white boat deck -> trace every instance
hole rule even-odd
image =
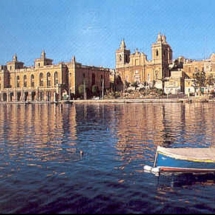
[[[159,146],[157,148],[157,153],[159,153],[168,156],[178,159],[188,160],[190,161],[209,162],[215,162],[215,148],[167,148]]]

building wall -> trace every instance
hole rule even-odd
[[[54,101],[64,99],[64,95],[70,96],[70,99],[75,97],[78,92],[78,86],[83,83],[83,75],[85,75],[85,79],[86,87],[92,88],[92,84],[98,85],[100,91],[103,87],[104,90],[110,88],[109,73],[109,69],[97,67],[84,66],[76,62],[74,56],[70,63],[64,63],[52,64],[53,59],[46,58],[46,53],[43,51],[41,54],[40,58],[35,59],[34,67],[25,67],[23,62],[19,62],[16,55],[13,57],[12,61],[8,62],[6,66],[1,66],[0,77],[0,101]],[[103,86],[101,80],[105,80]],[[93,80],[92,77],[96,77]]]
[[[204,70],[204,67],[205,61],[201,60],[202,61],[186,61],[183,65],[183,69],[186,74],[191,78],[193,78],[193,74],[194,72],[199,70],[200,71]]]
[[[194,87],[192,86],[193,84],[193,74],[197,71],[204,71],[207,79],[210,75],[211,76],[214,78],[215,78],[215,55],[213,52],[210,57],[208,59],[198,60],[194,60],[184,59],[183,66],[183,71],[186,73],[189,78],[184,79],[185,86],[184,93],[188,95],[189,93],[197,93],[199,89],[196,89],[196,92],[195,91]],[[208,86],[208,85],[204,87],[205,89],[204,91],[206,92],[210,92],[214,91],[215,87],[215,86]]]
[[[117,49],[115,54],[116,56],[116,74],[120,76],[123,82],[128,81],[126,82],[132,83],[136,82],[141,83],[147,82],[150,85],[152,85],[154,81],[163,79],[165,77],[170,77],[169,69],[169,65],[172,61],[172,49],[166,41],[165,35],[158,34],[156,42],[152,44],[152,61],[147,60],[147,55],[136,50],[135,52],[131,54],[130,50],[126,49],[125,41],[123,40],[121,41],[119,49]]]
[[[71,94],[79,95],[79,85],[83,85],[90,90],[92,90],[93,85],[99,86],[98,87],[99,91],[102,92],[102,86],[104,90],[106,90],[110,88],[110,69],[101,67],[89,66],[83,65],[80,63],[76,62],[75,57],[73,57],[71,62],[67,63],[68,71],[68,76],[69,80],[68,81]]]

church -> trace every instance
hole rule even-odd
[[[146,86],[154,86],[155,83],[162,83],[163,79],[170,76],[169,64],[172,64],[173,57],[172,50],[169,44],[167,43],[166,36],[158,33],[156,42],[152,44],[151,50],[152,54],[152,59],[150,60],[147,59],[147,55],[138,51],[138,49],[132,54],[128,48],[127,50],[126,44],[124,39],[121,41],[119,49],[116,50],[115,55],[115,60],[116,64],[115,69],[116,75],[120,76],[123,83],[126,82],[131,84],[134,83],[143,84]]]

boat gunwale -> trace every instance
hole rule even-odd
[[[193,168],[177,167],[173,167],[161,166],[156,167],[158,168],[160,173],[163,172],[175,172],[190,173],[215,173],[215,169],[209,169],[197,168]]]
[[[157,155],[160,154],[176,159],[189,161],[194,162],[213,163],[215,163],[215,148],[175,148],[167,148],[160,146],[158,146],[156,151],[156,155],[155,162],[157,159]],[[188,151],[196,152],[191,155],[192,156],[188,155]],[[184,153],[186,154],[183,154]]]

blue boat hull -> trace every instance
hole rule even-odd
[[[177,159],[173,157],[167,156],[158,152],[157,155],[156,160],[154,166],[154,167],[158,167],[162,166],[167,167],[184,168],[188,168],[205,169],[215,169],[215,163],[211,162],[204,162],[194,161],[190,161],[179,159]]]

